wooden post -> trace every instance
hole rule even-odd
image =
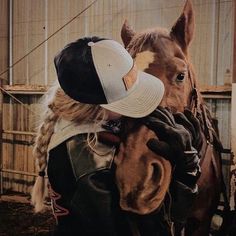
[[[230,205],[231,209],[236,209],[236,3],[234,0],[234,39],[233,58],[233,69],[232,86],[232,90],[231,109],[231,140],[232,158],[233,160],[231,168],[231,184]]]
[[[9,9],[9,1],[7,0],[3,0],[1,1],[0,2],[0,19],[1,25],[0,32],[1,36],[0,45],[0,72],[4,71],[8,66],[9,55],[8,50],[8,41],[9,19],[9,13],[8,15]],[[0,197],[3,192],[3,171],[2,173],[3,165],[3,151],[2,138],[2,134],[3,126],[2,128],[3,118],[3,94],[1,90],[0,95]],[[8,73],[4,73],[1,77],[4,77],[6,80],[8,77]],[[0,78],[0,84],[1,88],[4,84],[4,81]]]

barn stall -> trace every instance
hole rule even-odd
[[[1,152],[0,163],[0,182],[1,198],[12,192],[30,194],[37,172],[35,166],[35,161],[32,156],[32,151],[37,123],[40,112],[40,99],[56,78],[53,59],[57,52],[68,43],[84,36],[96,35],[114,39],[121,43],[120,33],[121,27],[126,18],[130,25],[138,32],[145,29],[158,26],[170,29],[182,11],[185,0],[144,0],[98,0],[94,1],[86,0],[0,0],[0,38],[0,72],[1,82],[0,87],[1,91],[0,98],[0,148]],[[201,88],[201,92],[212,113],[218,120],[220,138],[225,149],[222,155],[224,179],[226,184],[231,210],[235,209],[235,186],[236,170],[234,154],[236,150],[236,119],[235,92],[236,74],[236,30],[235,26],[236,4],[234,0],[193,0],[196,24],[195,35],[190,50],[190,54],[197,76]]]

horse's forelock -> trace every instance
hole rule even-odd
[[[150,29],[139,33],[134,36],[127,47],[127,49],[133,58],[136,54],[140,52],[144,49],[144,46],[150,47],[157,42],[158,39],[162,37],[168,37],[169,39],[169,32],[165,29],[160,28],[156,28],[154,29]]]

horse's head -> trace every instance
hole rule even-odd
[[[124,142],[120,145],[120,149],[118,155],[115,159],[116,169],[116,179],[120,194],[120,205],[122,209],[140,214],[147,214],[157,209],[163,201],[171,180],[171,167],[170,162],[150,151],[146,145],[147,140],[151,138],[156,138],[156,135],[145,126],[140,126],[132,130]]]
[[[127,21],[123,24],[121,36],[125,46],[135,60],[138,68],[157,77],[162,80],[165,86],[165,94],[161,104],[162,106],[172,108],[173,111],[183,111],[185,106],[191,108],[191,94],[196,85],[195,76],[191,65],[188,58],[188,47],[193,37],[194,25],[194,19],[193,10],[191,2],[187,0],[182,13],[172,28],[170,32],[165,29],[157,28],[144,31],[140,33],[135,33],[128,24]]]

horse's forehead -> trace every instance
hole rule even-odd
[[[145,51],[138,53],[137,54],[135,58],[135,62],[138,68],[143,71],[147,68],[148,68],[149,64],[153,63],[155,60],[156,53],[148,50],[149,51]]]
[[[179,46],[172,40],[168,37],[159,37],[153,42],[149,44],[146,44],[145,50],[137,53],[135,56],[135,61],[137,65],[140,70],[144,70],[148,68],[151,63],[157,64],[170,64],[170,63],[174,57],[177,57],[183,60],[185,58],[183,53]]]
[[[185,58],[183,53],[181,49],[174,40],[173,40],[169,37],[161,37],[155,41],[152,45],[151,49],[159,55],[159,59],[161,59],[161,56],[163,60],[168,60],[168,58],[171,58],[175,56],[176,57],[180,57],[178,58],[183,59]]]

